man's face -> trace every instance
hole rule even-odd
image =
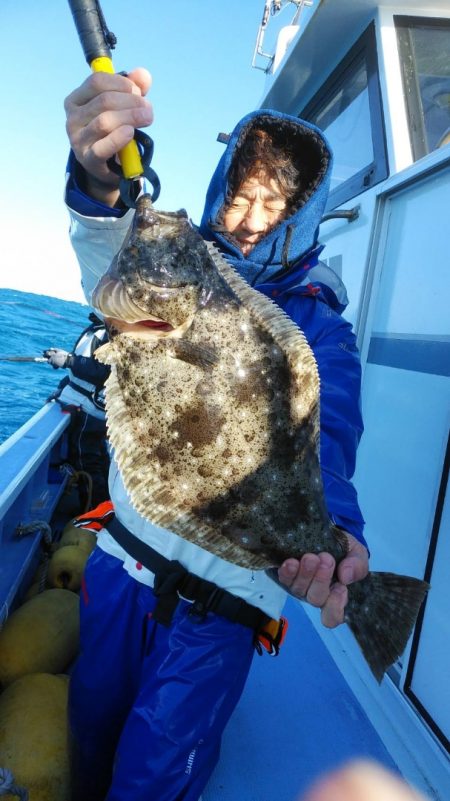
[[[267,177],[264,171],[260,171],[259,173],[243,182],[224,214],[224,223],[226,230],[234,236],[244,256],[248,255],[256,244],[286,215],[286,199],[276,181]]]

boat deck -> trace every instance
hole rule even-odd
[[[255,656],[247,686],[225,732],[221,759],[203,795],[203,801],[295,801],[318,776],[350,760],[359,758],[372,759],[395,771],[396,766],[352,691],[343,678],[317,632],[299,603],[289,599],[286,609],[290,627],[278,658]]]

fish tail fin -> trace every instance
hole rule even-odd
[[[380,683],[387,668],[394,663],[404,650],[429,587],[427,583],[419,579],[387,572],[370,572],[366,578],[348,586],[349,596],[345,619],[356,639],[360,648],[376,679]]]

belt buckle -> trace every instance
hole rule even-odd
[[[219,587],[214,587],[214,588],[208,598],[204,601],[200,600],[201,599],[194,600],[189,611],[189,616],[198,618],[198,622],[203,622],[207,615],[208,611],[212,611],[213,604],[222,591]]]

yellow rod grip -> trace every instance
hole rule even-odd
[[[125,147],[120,150],[118,154],[124,176],[127,179],[133,179],[138,177],[143,174],[143,168],[138,147],[135,140],[131,140]],[[114,67],[111,59],[105,56],[94,58],[90,65],[93,72],[105,72],[111,74],[115,73]]]

